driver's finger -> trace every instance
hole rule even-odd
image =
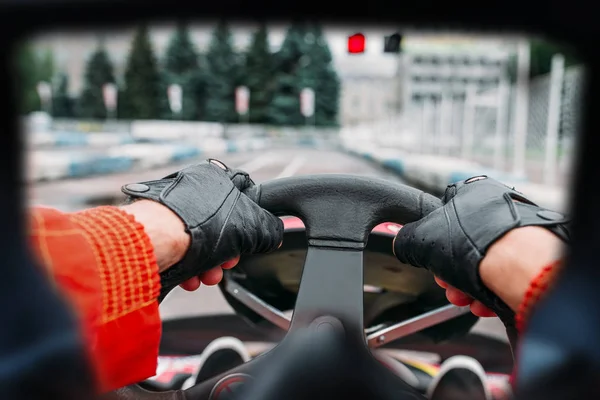
[[[476,300],[471,303],[470,308],[471,312],[475,315],[483,318],[496,317],[497,315],[491,310],[480,302]]]
[[[235,258],[228,261],[227,261],[219,266],[223,269],[230,269],[234,267],[238,264],[240,260],[240,256],[235,257]]]
[[[194,291],[198,289],[203,282],[207,285],[214,285],[219,283],[222,278],[222,272],[219,279],[219,272],[217,271],[210,270],[208,275],[202,274],[197,277],[193,277],[180,284],[181,288],[187,291]],[[239,256],[235,258],[224,263],[220,266],[213,269],[230,269],[234,267],[238,264],[240,258]],[[209,283],[204,282],[205,280]]]
[[[449,302],[455,305],[460,307],[469,305],[473,302],[473,298],[461,291],[449,285],[446,289],[446,296]]]
[[[181,288],[187,291],[194,291],[198,289],[201,285],[201,281],[199,277],[193,277],[180,284]]]
[[[220,266],[211,269],[200,274],[200,279],[202,283],[208,286],[211,286],[216,285],[222,280],[223,276],[223,270]]]
[[[445,289],[448,288],[448,284],[447,283],[436,276],[434,276],[435,281],[440,287]]]

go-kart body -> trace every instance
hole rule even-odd
[[[157,375],[144,382],[144,387],[155,391],[181,389],[200,366],[205,348],[213,341],[221,337],[234,337],[243,342],[251,359],[271,348],[285,336],[286,330],[265,318],[263,314],[236,299],[228,285],[235,282],[237,288],[247,290],[261,300],[282,311],[293,309],[307,248],[305,226],[299,218],[287,216],[284,220],[285,233],[283,246],[276,252],[265,255],[244,257],[235,269],[226,273],[220,290],[237,313],[176,319],[164,322]],[[392,253],[392,242],[401,225],[393,223],[381,223],[372,230],[364,255],[365,261],[365,328],[378,329],[446,304],[444,292],[434,282],[430,274],[423,270],[400,264]],[[455,355],[468,355],[478,360],[487,371],[491,388],[500,396],[506,387],[512,366],[512,358],[509,345],[503,341],[468,332],[478,319],[468,313],[434,327],[390,342],[372,351],[390,357],[410,369],[420,380],[414,386],[423,393],[443,360]]]
[[[201,366],[203,360],[202,353],[190,355],[182,354],[166,354],[159,356],[156,375],[143,383],[147,389],[159,391],[180,389],[184,388]],[[418,379],[418,383],[415,387],[424,392],[438,372],[442,358],[441,354],[411,350],[411,346],[406,345],[407,349],[389,349],[375,350],[392,358],[406,366]],[[505,372],[498,372],[493,369],[486,371],[489,386],[496,399],[504,398],[509,392],[509,384],[510,374]],[[469,350],[475,355],[486,352],[487,346],[496,347],[495,340],[479,336],[469,336],[473,343]],[[252,358],[258,356],[275,344],[260,342],[247,342],[249,354]],[[459,342],[438,345],[442,353],[450,354],[465,354],[460,352],[461,348],[470,344]]]

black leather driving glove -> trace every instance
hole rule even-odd
[[[158,202],[169,208],[183,220],[187,231],[191,236],[190,248],[180,262],[161,273],[161,301],[172,288],[185,281],[242,254],[268,252],[277,248],[283,239],[283,223],[281,219],[264,210],[242,192],[254,186],[248,174],[242,171],[228,168],[217,160],[209,160],[202,163],[188,167],[159,180],[142,182],[123,186],[122,191],[129,196],[129,202],[142,198]]]
[[[422,219],[405,225],[399,232],[394,243],[394,251],[398,259],[402,262],[427,269],[446,282],[481,302],[496,313],[506,326],[514,324],[514,312],[498,297],[482,283],[479,273],[479,265],[489,247],[506,233],[515,228],[527,226],[539,226],[548,229],[566,242],[570,238],[566,226],[567,218],[562,214],[539,207],[520,193],[494,179],[483,176],[468,179],[448,186],[442,199],[444,206],[434,211]]]

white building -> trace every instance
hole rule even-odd
[[[345,125],[353,125],[369,121],[378,121],[398,113],[400,108],[401,93],[400,80],[397,73],[397,63],[396,59],[381,60],[365,58],[361,59],[357,57],[353,60],[339,61],[337,65],[342,84],[342,91],[340,101],[340,122]]]
[[[476,90],[481,90],[497,86],[501,79],[506,76],[506,65],[509,55],[514,51],[512,42],[505,38],[448,36],[442,41],[435,37],[417,37],[407,41],[403,63],[402,73],[404,103],[408,104],[429,99],[436,101],[440,99],[443,93],[455,97],[464,97],[468,87],[472,87]]]

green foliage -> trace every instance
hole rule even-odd
[[[162,102],[163,119],[192,120],[200,120],[204,110],[204,98],[206,82],[205,74],[200,70],[192,70],[185,73],[176,75],[163,72],[161,78],[161,93],[167,93],[169,85],[174,84],[179,84],[182,88],[182,109],[179,115],[174,115],[170,108],[167,94]]]
[[[38,62],[37,75],[38,81],[43,81],[51,83],[54,77],[55,73],[55,67],[54,56],[51,50],[47,50],[39,56]]]
[[[235,110],[235,88],[240,80],[240,66],[239,59],[233,48],[233,38],[230,30],[228,26],[225,22],[219,22],[212,34],[212,38],[206,56],[207,75],[206,88],[207,97],[205,107],[204,119],[209,121],[222,122],[238,122],[238,117]]]
[[[271,104],[268,113],[268,121],[273,124],[278,125],[300,125],[305,123],[305,119],[300,112],[300,104],[299,95],[302,87],[310,86],[311,82],[307,82],[308,75],[299,73],[299,70],[306,59],[302,58],[306,51],[307,47],[305,39],[306,33],[306,24],[295,22],[288,29],[280,50],[276,54],[275,58],[276,68],[275,88]]]
[[[85,71],[83,89],[79,98],[77,113],[78,117],[89,119],[105,119],[107,116],[107,111],[104,103],[103,94],[103,85],[110,83],[115,83],[114,68],[107,51],[101,42],[98,47],[88,60]]]
[[[62,118],[70,118],[74,117],[74,108],[73,99],[69,96],[68,89],[69,82],[68,77],[65,73],[61,73],[58,77],[58,84],[53,94],[52,107],[52,113],[53,117]]]
[[[15,67],[18,78],[16,84],[16,89],[20,99],[20,113],[27,114],[32,112],[41,110],[41,102],[37,90],[37,84],[41,81],[51,83],[54,75],[54,60],[52,52],[49,49],[40,55],[31,45],[22,45],[17,48],[15,59],[16,63]]]
[[[309,24],[295,23],[289,28],[280,50],[277,54],[277,73],[276,88],[269,114],[269,122],[280,125],[297,125],[306,124],[306,118],[300,113],[300,93],[303,88],[311,88],[315,93],[315,114],[308,122],[320,126],[337,126],[340,90],[340,80],[332,65],[332,55],[321,28],[318,24]]]
[[[194,45],[191,39],[187,25],[181,23],[178,24],[174,33],[171,38],[165,53],[164,66],[165,71],[172,74],[180,75],[195,69],[199,68],[198,58],[198,54]]]
[[[581,60],[577,57],[570,48],[544,40],[536,39],[530,42],[530,78],[548,74],[551,72],[552,57],[556,54],[562,54],[565,58],[565,68],[575,65],[581,64]],[[509,59],[507,70],[508,77],[511,83],[515,83],[517,75],[518,61],[516,55],[512,55]]]
[[[40,110],[40,100],[36,90],[37,81],[36,60],[36,55],[33,49],[29,46],[24,46],[18,49],[16,59],[16,65],[18,80],[16,89],[19,96],[20,105],[19,106],[21,113],[26,114]]]
[[[126,92],[123,86],[118,87],[117,100],[117,105],[116,114],[118,118],[125,119],[129,118],[129,116],[133,114],[132,110],[127,101],[125,101]]]
[[[531,69],[530,75],[533,77],[550,73],[551,69],[552,58],[556,54],[562,54],[565,58],[565,68],[580,63],[574,56],[571,49],[560,45],[543,40],[533,40],[530,47],[531,61]]]
[[[146,26],[140,26],[134,33],[123,79],[119,86],[117,115],[121,118],[134,119],[166,119],[201,120],[228,123],[238,122],[239,118],[235,109],[235,88],[242,84],[250,89],[249,122],[283,125],[303,125],[308,122],[300,113],[300,93],[303,88],[312,88],[315,92],[315,116],[308,121],[322,127],[336,125],[339,105],[340,80],[333,66],[331,53],[319,25],[300,22],[291,23],[281,47],[274,55],[271,51],[267,26],[262,23],[254,33],[250,45],[241,55],[236,51],[229,26],[221,21],[214,29],[206,54],[198,54],[186,24],[178,23],[159,66]],[[99,46],[86,63],[82,93],[74,104],[68,93],[69,78],[63,73],[56,77],[52,111],[56,116],[101,119],[107,118],[102,88],[107,83],[116,83],[113,65],[101,40]],[[51,53],[38,54],[30,47],[21,47],[17,58],[22,111],[29,112],[40,109],[40,100],[35,87],[40,80],[51,82],[54,75],[54,60]],[[170,84],[180,84],[183,90],[182,112],[174,116],[169,107],[167,89]]]
[[[308,29],[307,36],[307,65],[303,68],[304,72],[307,76],[306,81],[309,86],[315,91],[315,107],[314,122],[316,126],[336,126],[339,108],[340,87],[341,85],[340,80],[333,66],[331,51],[319,25],[314,24]]]
[[[147,27],[143,24],[135,32],[127,62],[124,82],[125,86],[122,99],[123,104],[121,110],[124,114],[118,115],[123,118],[134,119],[156,119],[160,118],[164,111],[163,107],[166,92],[161,91],[162,81],[158,68],[157,61],[150,39]]]
[[[165,99],[166,103],[164,107],[166,119],[176,118],[183,120],[198,120],[204,112],[204,102],[206,78],[204,69],[200,65],[200,57],[190,37],[188,27],[184,24],[178,24],[176,30],[171,39],[166,51],[164,62],[164,71],[162,75],[162,80],[161,93],[167,93],[168,86],[171,84],[179,84],[182,88],[182,110],[180,115],[174,116],[168,105],[168,95]]]
[[[266,24],[261,24],[257,31],[253,35],[252,40],[249,48],[246,54],[243,84],[247,86],[250,92],[249,107],[249,122],[256,123],[266,123],[268,120],[268,114],[273,95],[273,87],[275,82],[273,77],[274,67],[274,63],[273,54],[271,53]]]

